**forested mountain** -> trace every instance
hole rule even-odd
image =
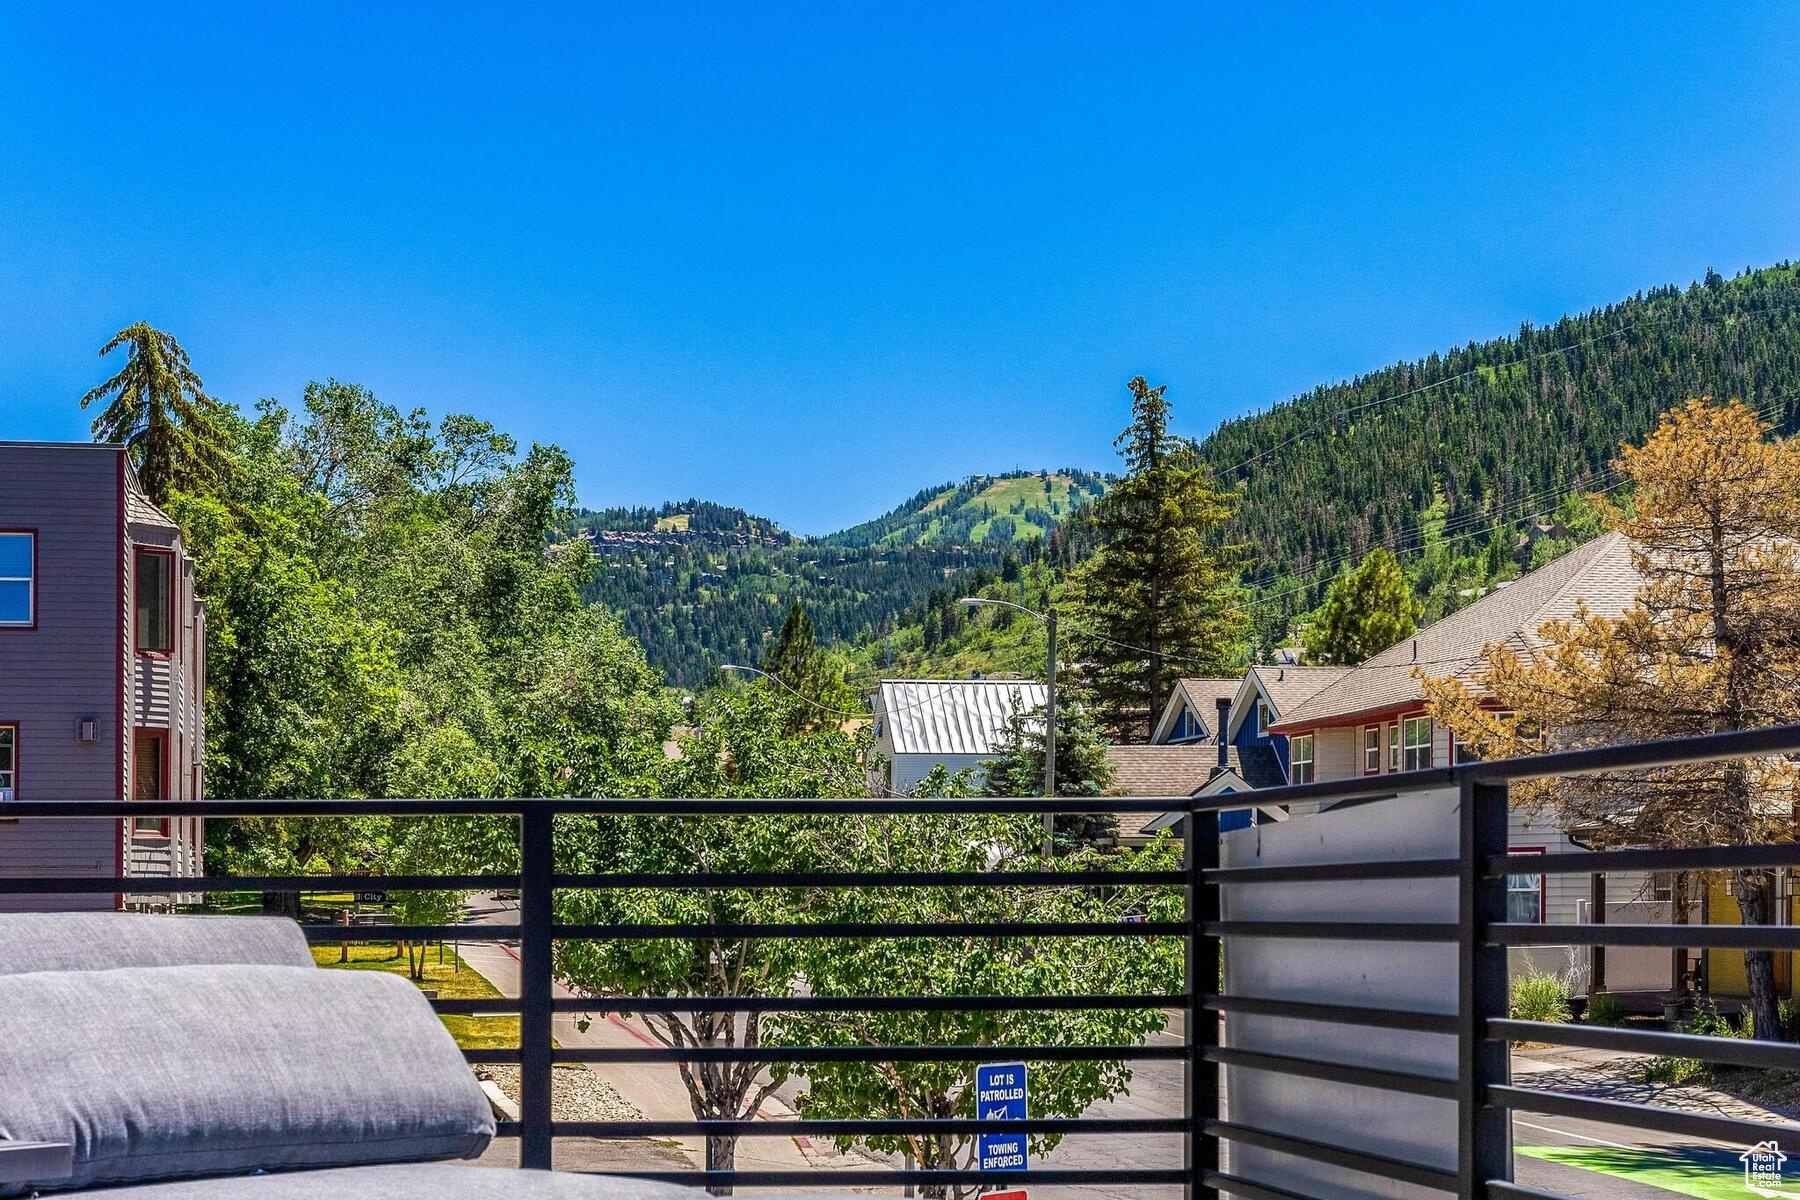
[[[1546,512],[1571,490],[1616,487],[1609,465],[1623,441],[1641,439],[1664,410],[1691,396],[1740,397],[1790,433],[1800,412],[1800,288],[1793,265],[1783,264],[1727,280],[1714,273],[1686,289],[1665,286],[1545,327],[1388,367],[1344,383],[1324,385],[1263,412],[1224,423],[1200,444],[1203,455],[1225,482],[1240,481],[1243,498],[1234,531],[1253,548],[1252,583],[1296,608],[1309,608],[1340,564],[1384,544],[1406,558],[1421,547],[1421,517],[1441,494],[1446,531],[1460,540],[1479,542],[1499,522]]]
[[[820,539],[827,544],[850,547],[1006,543],[1043,539],[1076,508],[1104,492],[1105,480],[1093,472],[1069,468],[1053,472],[1014,472],[998,476],[978,475],[959,483],[924,489],[885,515]]]

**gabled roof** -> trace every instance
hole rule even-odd
[[[1241,677],[1226,678],[1185,678],[1179,679],[1152,732],[1152,741],[1157,741],[1166,736],[1167,730],[1173,724],[1179,706],[1184,703],[1201,721],[1208,736],[1216,736],[1217,701],[1221,698],[1230,701],[1237,693],[1242,683]]]
[[[1305,666],[1289,664],[1274,664],[1251,667],[1235,700],[1231,714],[1229,734],[1233,737],[1254,711],[1254,703],[1260,697],[1265,698],[1272,708],[1272,720],[1278,722],[1284,715],[1347,674],[1350,668],[1331,666]]]
[[[1549,564],[1502,587],[1344,673],[1342,678],[1290,711],[1281,712],[1278,727],[1284,732],[1322,725],[1349,724],[1360,715],[1394,711],[1423,700],[1423,690],[1413,671],[1421,666],[1433,676],[1469,679],[1484,665],[1480,653],[1486,644],[1502,644],[1521,651],[1541,644],[1540,628],[1549,621],[1570,617],[1581,602],[1597,614],[1615,615],[1630,607],[1643,583],[1632,560],[1632,544],[1621,534],[1614,531],[1578,547]]]
[[[128,523],[168,530],[178,530],[176,523],[164,513],[146,496],[133,487],[128,487],[126,491],[126,513]]]
[[[1171,797],[1191,795],[1208,782],[1218,761],[1217,744],[1210,742],[1196,743],[1107,745],[1106,753],[1114,768],[1114,777],[1109,790],[1117,796]],[[1233,767],[1237,756],[1233,752],[1231,758]]]
[[[1047,689],[1043,683],[1018,680],[882,680],[875,702],[876,718],[887,723],[895,754],[997,755],[1014,715],[1040,709],[1047,705]]]

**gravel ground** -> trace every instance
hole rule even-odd
[[[642,1113],[621,1097],[613,1087],[580,1064],[559,1064],[554,1067],[552,1075],[552,1110],[554,1119],[579,1121],[598,1120],[642,1120]],[[516,1065],[488,1064],[477,1068],[477,1077],[495,1082],[505,1094],[517,1104],[520,1096],[519,1069]]]

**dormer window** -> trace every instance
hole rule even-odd
[[[1269,708],[1266,701],[1258,700],[1256,707],[1256,731],[1259,738],[1268,736],[1270,720]]]
[[[36,562],[35,533],[24,531],[0,532],[0,627],[28,628],[36,623],[35,584]]]

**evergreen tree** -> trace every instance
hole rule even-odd
[[[1101,720],[1117,737],[1145,736],[1176,677],[1220,671],[1240,655],[1249,619],[1238,580],[1242,570],[1243,547],[1224,544],[1219,532],[1235,511],[1235,495],[1215,486],[1192,441],[1169,433],[1165,387],[1152,387],[1141,376],[1131,381],[1133,421],[1116,441],[1128,472],[1099,500],[1086,507],[1099,540],[1097,550],[1072,577],[1070,639]]]
[[[118,332],[98,352],[103,357],[122,347],[129,348],[126,364],[111,378],[92,389],[80,399],[82,408],[99,399],[108,402],[91,426],[96,440],[127,445],[142,484],[155,503],[164,504],[173,491],[205,491],[216,487],[231,470],[233,451],[230,410],[207,394],[184,349],[173,336],[140,321]]]
[[[1414,634],[1422,608],[1390,550],[1379,547],[1369,553],[1357,567],[1335,580],[1303,638],[1309,661],[1322,664],[1357,665],[1382,650]]]

